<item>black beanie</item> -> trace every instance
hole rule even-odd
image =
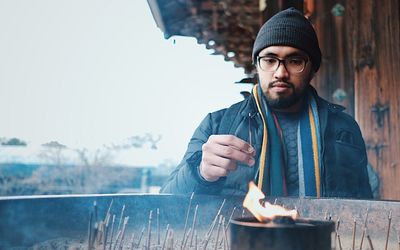
[[[314,71],[318,71],[321,61],[321,53],[315,31],[308,19],[299,11],[292,7],[283,11],[279,12],[270,18],[260,29],[256,38],[253,48],[252,56],[254,64],[260,51],[267,47],[277,45],[284,45],[294,47],[302,50],[308,54],[311,60]]]

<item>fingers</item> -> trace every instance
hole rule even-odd
[[[253,147],[245,141],[233,135],[214,135],[209,137],[208,141],[202,147],[203,152],[202,157],[202,161],[200,165],[200,173],[205,180],[210,181],[217,181],[220,177],[227,176],[232,171],[236,170],[238,161],[253,167],[255,161],[254,157],[255,155],[255,151]]]
[[[231,160],[233,159],[226,158],[213,154],[205,154],[205,155],[202,160],[206,165],[210,165],[222,168],[227,170],[232,171],[236,170],[237,167],[236,160]]]
[[[200,173],[203,178],[208,181],[211,182],[217,181],[220,178],[228,175],[230,172],[229,170],[222,168],[218,166],[206,164],[202,162],[200,166]]]
[[[234,147],[217,144],[209,143],[211,144],[203,144],[203,155],[205,159],[208,163],[228,169],[233,170],[231,162],[239,161],[246,164],[250,166],[254,165],[254,153],[244,152]]]
[[[233,135],[211,135],[208,140],[208,143],[214,144],[218,144],[232,147],[237,149],[243,152],[254,154],[255,152],[254,148],[248,143],[245,141]]]

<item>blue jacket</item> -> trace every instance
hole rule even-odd
[[[246,99],[227,108],[208,114],[195,131],[190,141],[186,152],[182,160],[161,190],[164,193],[172,193],[189,194],[193,192],[200,194],[243,195],[248,192],[248,183],[256,178],[258,162],[252,167],[238,164],[237,170],[232,172],[226,177],[221,178],[215,182],[208,182],[202,179],[198,169],[202,156],[202,146],[212,134],[233,134],[248,142],[250,124],[253,136],[252,144],[256,151],[256,160],[261,150],[263,127],[262,121],[257,109],[253,95]],[[322,157],[321,176],[321,196],[326,197],[372,198],[371,188],[368,180],[367,165],[367,157],[365,145],[359,126],[351,116],[343,112],[344,107],[330,103],[317,96],[317,101],[321,130]],[[315,91],[311,86],[310,91]]]

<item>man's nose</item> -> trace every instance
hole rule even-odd
[[[289,75],[289,73],[286,68],[284,64],[285,63],[280,63],[278,67],[274,73],[274,77],[277,79],[284,79],[288,77]]]

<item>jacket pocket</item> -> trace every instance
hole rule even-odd
[[[364,155],[362,151],[360,146],[340,141],[336,141],[335,146],[335,157],[334,157],[336,164],[331,166],[328,175],[328,180],[331,192],[332,192],[330,196],[343,197],[353,197],[357,195],[359,187],[360,170],[362,162],[365,160]]]

